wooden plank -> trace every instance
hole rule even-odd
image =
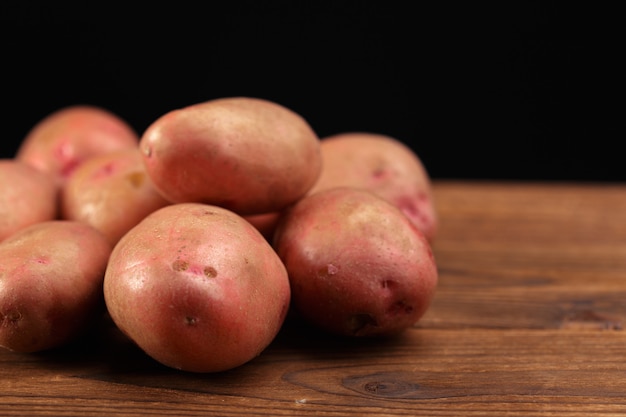
[[[434,327],[559,328],[583,327],[621,329],[626,321],[625,285],[626,279],[626,186],[617,184],[566,184],[478,183],[438,182],[435,195],[442,226],[439,235],[433,246],[440,272],[440,279],[436,299],[420,325]]]
[[[125,339],[107,319],[93,329],[92,335],[56,351],[29,355],[0,351],[0,416],[84,416],[120,415],[199,416],[366,416],[605,416],[626,415],[626,301],[626,186],[601,184],[536,184],[438,181],[434,189],[442,227],[433,247],[440,271],[440,284],[432,307],[415,327],[397,338],[380,340],[354,340],[331,337],[290,319],[272,345],[252,362],[230,371],[216,374],[193,374],[180,372],[158,365]]]
[[[335,339],[299,325],[285,330],[268,350],[249,364],[228,372],[209,375],[184,373],[156,365],[125,340],[108,337],[49,354],[1,356],[0,410],[33,415],[96,415],[120,413],[127,415],[203,415],[212,411],[221,415],[331,415],[361,416],[366,414],[403,416],[426,415],[456,416],[461,415],[590,415],[594,413],[626,413],[626,333],[621,331],[577,329],[561,330],[442,329],[416,328],[393,340],[353,340]]]

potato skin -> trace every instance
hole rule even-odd
[[[169,367],[191,372],[215,372],[231,369],[249,361],[261,353],[275,337],[281,327],[287,313],[290,300],[289,282],[284,266],[270,245],[256,229],[241,217],[223,208],[199,203],[181,203],[167,206],[152,213],[125,235],[114,248],[104,280],[105,301],[111,317],[119,329],[155,360]]]
[[[317,192],[302,199],[283,214],[274,235],[274,247],[288,270],[292,293],[292,306],[297,314],[319,328],[338,335],[354,337],[394,335],[403,331],[417,322],[426,311],[434,295],[438,278],[436,264],[429,244],[421,231],[394,206],[371,192],[354,188],[340,187]]]
[[[320,176],[310,193],[330,188],[346,186],[360,188],[370,191],[401,209],[420,229],[431,242],[435,239],[438,227],[438,220],[435,208],[430,177],[419,157],[407,146],[395,138],[381,134],[365,132],[346,132],[322,138],[320,144],[323,166]]]
[[[35,223],[57,219],[58,214],[58,202],[59,188],[53,179],[29,165],[14,159],[0,159],[0,242],[19,230]]]
[[[169,204],[154,187],[145,170],[138,147],[133,147],[94,156],[84,161],[67,180],[62,188],[61,199],[61,215],[63,219],[82,221],[102,232],[113,245],[128,231],[150,213]]]
[[[51,175],[56,179],[58,184],[62,184],[78,165],[91,156],[125,148],[138,146],[139,136],[127,122],[117,115],[101,107],[89,105],[74,105],[59,109],[51,113],[38,122],[25,136],[16,153],[15,158]]]
[[[111,247],[102,234],[84,223],[58,220],[36,223],[19,231],[0,244],[0,341],[0,346],[16,352],[36,352],[60,346],[73,340],[104,312],[103,293],[102,289],[104,273]]]
[[[212,100],[171,111],[154,121],[142,135],[140,143],[148,173],[156,186],[167,199],[175,203],[186,202],[198,202],[220,206],[242,215],[258,214],[277,211],[294,202],[305,194],[318,178],[321,168],[321,158],[319,150],[319,138],[304,118],[282,105],[266,100],[247,97],[230,97]]]

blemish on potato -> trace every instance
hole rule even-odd
[[[56,147],[53,153],[57,158],[63,161],[72,158],[74,154],[73,146],[69,143],[67,141],[63,141]]]
[[[402,300],[400,300],[391,305],[389,309],[387,311],[388,314],[392,315],[405,314],[410,315],[413,311],[413,306],[406,304],[406,302]]]
[[[41,264],[48,264],[50,263],[50,259],[44,256],[43,256],[35,259],[35,262]]]
[[[61,169],[60,174],[65,178],[69,176],[75,169],[79,164],[75,150],[72,144],[65,141],[60,143],[53,153],[54,157],[61,163]]]
[[[73,159],[74,160],[69,160],[64,163],[60,171],[60,175],[64,178],[68,178],[76,169],[80,164],[80,161]]]
[[[22,313],[16,310],[9,310],[8,312],[4,313],[0,313],[0,323],[3,325],[13,325],[17,323],[22,317]]]
[[[334,275],[339,271],[339,267],[336,266],[332,264],[328,264],[327,267],[327,274],[330,275]]]
[[[410,218],[413,218],[422,215],[418,206],[413,200],[407,198],[403,198],[396,202],[397,207]]]
[[[184,323],[189,326],[194,326],[197,324],[198,320],[198,318],[190,316],[185,316]]]
[[[204,268],[204,275],[209,278],[214,278],[217,276],[217,272],[215,268],[208,266]]]
[[[185,271],[188,269],[189,265],[189,263],[185,261],[178,259],[172,263],[172,269],[177,272]]]
[[[115,169],[115,163],[113,162],[109,162],[103,166],[97,171],[95,176],[98,177],[102,177],[109,176],[114,173]]]
[[[331,263],[330,263],[325,266],[320,266],[319,270],[318,271],[318,276],[323,277],[327,277],[335,275],[339,272],[339,267]]]
[[[125,176],[125,179],[135,188],[140,188],[143,183],[144,183],[145,179],[145,174],[139,171],[135,171],[130,173]]]
[[[142,147],[143,154],[148,158],[152,156],[152,150],[151,146],[144,146],[146,147]]]
[[[372,178],[379,181],[384,179],[389,176],[389,170],[388,170],[383,166],[379,166],[372,171]]]
[[[396,286],[396,282],[392,280],[388,279],[381,281],[381,287],[384,289],[391,289],[395,287]]]

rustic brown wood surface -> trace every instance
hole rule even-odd
[[[436,181],[435,190],[441,228],[433,247],[440,272],[439,289],[431,308],[415,328],[392,340],[344,340],[330,337],[289,321],[273,344],[257,359],[232,371],[215,374],[189,374],[159,366],[126,341],[106,319],[92,336],[57,351],[25,355],[0,350],[0,416],[210,416],[593,416],[626,415],[626,271],[626,184],[557,184]]]

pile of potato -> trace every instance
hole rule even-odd
[[[438,230],[429,177],[417,155],[394,138],[373,133],[347,132],[320,139],[302,116],[276,102],[250,97],[226,97],[175,109],[157,119],[139,136],[122,118],[100,107],[79,105],[61,109],[44,118],[26,135],[14,158],[0,160],[0,346],[12,351],[35,352],[60,346],[74,339],[105,314],[133,342],[155,360],[169,367],[192,372],[217,372],[240,366],[260,354],[278,334],[288,314],[333,334],[350,337],[379,337],[400,333],[415,324],[428,309],[437,285],[437,270],[430,246]]]

